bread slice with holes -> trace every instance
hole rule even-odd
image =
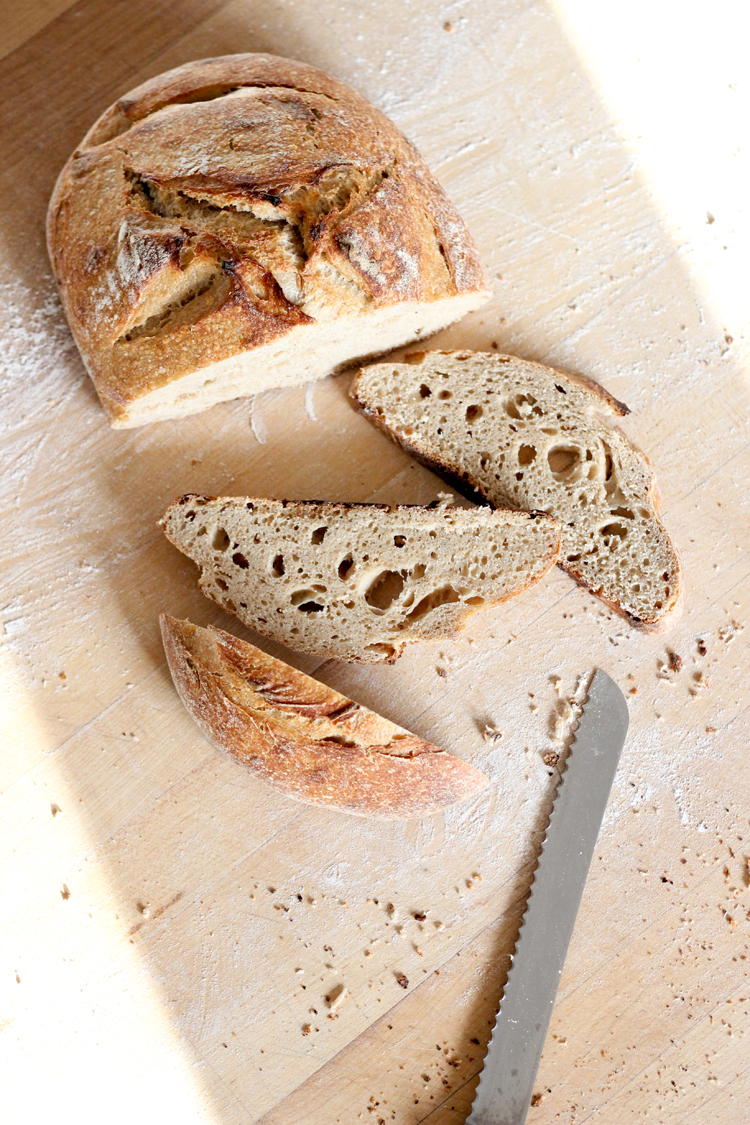
[[[216,628],[204,628],[163,615],[160,620],[167,660],[177,690],[186,708],[206,736],[268,784],[296,800],[363,816],[391,819],[427,816],[482,792],[489,782],[479,770],[246,642]]]
[[[237,54],[191,62],[151,79],[120,98],[96,121],[62,170],[49,205],[47,231],[49,253],[70,327],[112,425],[119,428],[191,414],[222,401],[320,378],[356,358],[385,353],[399,344],[430,335],[482,305],[491,296],[466,224],[418,154],[390,120],[347,85],[309,65],[265,54]]]
[[[418,458],[455,481],[460,481],[494,506],[541,509],[556,517],[562,526],[562,548],[558,565],[638,626],[656,627],[679,605],[682,581],[676,550],[658,516],[658,498],[653,471],[648,461],[609,420],[626,415],[629,410],[595,382],[511,356],[486,352],[415,352],[403,362],[372,365],[360,370],[351,387],[352,398],[365,416]]]
[[[543,513],[453,507],[444,503],[430,507],[304,502],[254,498],[186,495],[170,507],[160,523],[170,541],[201,567],[200,586],[204,593],[260,633],[300,651],[362,663],[395,662],[408,642],[448,637],[463,625],[474,610],[506,601],[540,579],[559,557],[560,531],[556,521]]]

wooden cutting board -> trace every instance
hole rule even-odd
[[[618,126],[551,7],[514,0],[465,4],[296,2],[11,0],[2,14],[2,271],[2,643],[0,651],[3,882],[1,1052],[15,1120],[41,1121],[71,1105],[78,1120],[345,1125],[356,1122],[461,1125],[468,1111],[507,967],[567,730],[566,702],[594,666],[605,668],[627,692],[632,722],[555,1007],[530,1122],[729,1124],[750,1120],[746,1048],[750,916],[748,710],[748,354],[738,330],[735,340],[691,270],[691,244],[658,207]],[[289,657],[298,666],[483,769],[493,781],[489,794],[434,819],[384,825],[302,806],[268,790],[203,740],[172,689],[156,627],[160,611],[251,635],[197,593],[195,568],[168,544],[155,524],[167,504],[185,491],[396,503],[429,502],[445,486],[357,416],[347,403],[347,376],[221,406],[188,421],[121,433],[109,430],[63,320],[42,242],[45,209],[57,172],[92,120],[117,96],[147,77],[195,57],[254,50],[290,55],[331,71],[380,105],[415,142],[467,219],[493,284],[493,303],[435,339],[436,346],[503,349],[595,377],[633,410],[623,427],[656,465],[666,521],[684,557],[687,593],[681,618],[664,637],[641,636],[559,572],[504,609],[481,615],[454,642],[416,647],[389,669]]]

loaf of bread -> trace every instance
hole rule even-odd
[[[183,703],[206,736],[274,788],[295,799],[364,816],[395,819],[428,816],[484,790],[489,780],[478,770],[246,642],[213,627],[203,628],[162,614],[160,621],[166,654],[173,680]]]
[[[679,604],[682,581],[678,555],[657,514],[658,501],[653,470],[644,455],[606,418],[627,415],[628,409],[596,383],[511,356],[469,352],[419,352],[406,357],[406,362],[374,364],[361,370],[352,385],[352,398],[365,415],[397,442],[438,471],[470,487],[493,506],[542,509],[557,518],[563,528],[559,565],[638,626],[657,627]]]
[[[201,567],[200,586],[205,594],[259,632],[296,650],[363,663],[394,662],[409,642],[450,636],[480,607],[494,605],[518,593],[543,576],[558,558],[561,531],[555,521],[543,513],[454,508],[444,503],[429,507],[279,501],[272,499],[186,495],[169,507],[160,523],[170,541]]]
[[[481,305],[489,295],[477,254],[460,216],[415,150],[388,118],[343,83],[308,65],[264,54],[240,54],[192,62],[152,79],[120,98],[92,127],[61,172],[48,211],[48,248],[70,327],[113,427],[127,427],[193,413],[221,401],[319,378],[352,360],[431,334]]]

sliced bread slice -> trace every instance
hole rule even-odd
[[[647,459],[603,415],[624,416],[629,410],[595,382],[510,356],[484,352],[416,352],[401,363],[381,363],[361,369],[350,391],[360,410],[398,443],[437,470],[468,485],[493,506],[540,509],[556,517],[563,527],[559,566],[638,626],[655,627],[678,606],[682,582],[677,552],[658,517],[658,498],[653,471]]]
[[[475,609],[503,602],[542,577],[558,559],[560,536],[558,524],[544,513],[454,508],[446,504],[428,507],[284,501],[272,499],[186,495],[170,507],[160,523],[171,542],[201,566],[200,586],[205,594],[259,632],[296,650],[363,663],[395,662],[408,642],[446,637],[462,626]]]
[[[482,791],[488,784],[487,777],[478,770],[246,642],[213,627],[207,629],[164,615],[159,620],[172,679],[186,708],[206,736],[274,788],[298,800],[364,816],[389,819],[428,816]]]

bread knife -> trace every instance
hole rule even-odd
[[[608,798],[627,733],[629,719],[626,701],[619,687],[601,669],[594,672],[588,695],[557,791],[498,1014],[467,1125],[525,1125],[536,1076],[563,967]]]

